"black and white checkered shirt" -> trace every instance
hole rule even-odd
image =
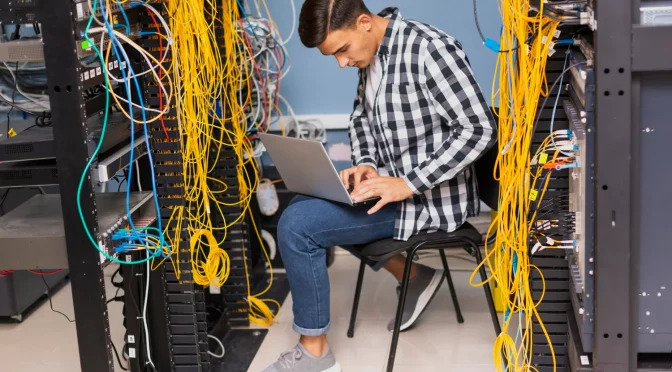
[[[379,15],[390,19],[376,58],[380,58],[383,74],[375,101],[370,104],[365,103],[366,69],[359,69],[359,83],[349,130],[354,165],[366,164],[378,168],[380,174],[403,178],[416,195],[399,204],[394,239],[405,240],[421,231],[453,231],[462,225],[468,217],[478,215],[480,204],[475,176],[471,166],[475,161],[496,139],[496,125],[459,42],[445,33],[431,26],[402,18],[397,8],[386,8]],[[367,117],[367,106],[374,108],[373,123]]]

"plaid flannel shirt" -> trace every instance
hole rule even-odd
[[[372,165],[380,174],[403,178],[414,193],[413,197],[399,203],[394,236],[398,240],[406,240],[418,232],[453,231],[460,227],[468,217],[479,215],[480,205],[475,175],[471,167],[477,159],[496,139],[496,125],[459,42],[445,33],[431,26],[402,18],[397,8],[387,8],[379,14],[390,19],[376,58],[380,58],[383,74],[374,102],[368,104],[365,97],[366,69],[359,69],[359,83],[349,128],[353,165]],[[368,122],[367,107],[374,110],[374,122]]]

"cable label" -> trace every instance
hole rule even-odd
[[[541,153],[541,155],[539,157],[539,164],[545,164],[547,162],[548,158],[548,154],[544,152],[545,153]]]
[[[534,190],[530,190],[529,200],[534,201],[536,200],[538,195],[538,191],[533,189]]]
[[[588,356],[586,355],[581,355],[580,360],[581,358],[581,364],[586,366],[589,365],[590,365]]]

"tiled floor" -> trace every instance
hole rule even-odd
[[[51,312],[48,301],[43,301],[33,312],[26,316],[21,324],[16,324],[9,322],[0,322],[0,370],[10,372],[31,372],[41,370],[48,370],[52,372],[75,372],[80,371],[79,356],[75,323],[69,323],[62,315]],[[123,304],[119,302],[113,302],[108,305],[111,332],[112,338],[120,351],[123,344],[123,319],[122,312]],[[52,295],[53,308],[68,315],[70,319],[74,320],[72,294],[69,283]],[[116,290],[110,283],[110,277],[117,268],[110,266],[105,271],[107,297],[112,298]],[[115,371],[121,371],[116,361],[115,362]]]
[[[492,347],[495,336],[482,288],[471,288],[467,282],[474,265],[461,259],[451,258],[449,262],[465,320],[464,324],[457,323],[448,289],[445,284],[414,328],[401,334],[394,371],[491,372],[495,370],[492,360]],[[383,371],[386,364],[391,335],[385,328],[396,311],[395,279],[386,273],[366,271],[355,337],[351,339],[346,335],[359,262],[352,257],[339,255],[330,272],[332,295],[332,327],[329,337],[330,344],[345,372],[358,372]],[[298,339],[292,331],[291,297],[285,304],[278,317],[278,324],[271,328],[249,371],[258,372],[274,361],[282,351],[292,347]],[[436,257],[423,259],[424,263],[437,267],[441,265]]]
[[[458,325],[446,284],[414,328],[401,335],[395,370],[401,372],[433,371],[452,372],[493,372],[492,347],[494,333],[481,288],[471,288],[467,282],[474,265],[460,258],[449,258],[450,264],[466,323]],[[353,339],[347,338],[346,333],[356,278],[358,263],[353,257],[339,255],[330,272],[332,287],[332,330],[329,338],[331,345],[345,372],[360,372],[382,371],[386,361],[391,335],[386,329],[387,322],[394,316],[396,302],[394,278],[383,272],[377,273],[367,270],[362,295],[356,333]],[[47,368],[51,372],[75,372],[80,371],[75,326],[51,311],[46,301],[26,318],[22,324],[0,323],[0,359],[3,371],[30,372]],[[276,359],[281,352],[293,346],[298,338],[292,331],[291,299],[289,297],[279,315],[277,324],[272,327],[249,371],[258,372]],[[121,303],[110,303],[110,320],[113,338],[119,349],[122,344],[122,330]],[[53,295],[54,308],[72,316],[72,298],[70,288],[67,284]],[[435,266],[440,265],[440,260],[431,258],[423,258],[423,262]],[[110,268],[106,271],[108,282],[114,268]],[[109,297],[113,295],[114,288],[108,284]]]

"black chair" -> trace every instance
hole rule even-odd
[[[393,370],[400,331],[402,315],[406,299],[411,266],[416,252],[423,250],[439,250],[456,315],[458,323],[463,323],[464,319],[462,315],[444,250],[454,248],[463,248],[479,262],[483,260],[479,245],[482,241],[482,236],[470,223],[464,223],[460,228],[451,233],[441,232],[415,235],[407,241],[399,241],[392,239],[377,241],[361,247],[360,252],[363,257],[376,261],[384,260],[403,252],[407,253],[405,269],[402,280],[391,347],[387,367],[388,372]],[[479,158],[475,165],[475,171],[478,181],[479,192],[481,200],[493,210],[496,210],[499,186],[493,177],[493,171],[497,156],[497,146],[495,145]],[[363,259],[359,271],[350,323],[347,335],[353,337],[364,274],[366,265]],[[496,335],[501,334],[501,328],[489,284],[483,286]],[[479,271],[482,281],[487,279],[486,267],[482,266]]]

